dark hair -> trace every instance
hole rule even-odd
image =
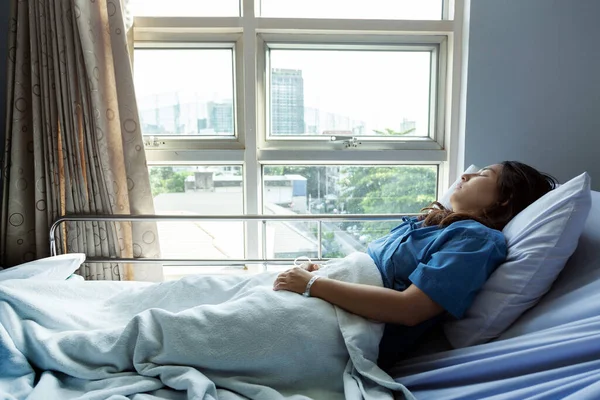
[[[468,219],[475,220],[492,229],[502,230],[511,219],[535,201],[556,187],[557,181],[554,177],[539,171],[525,164],[514,161],[505,161],[501,163],[502,169],[498,177],[498,202],[478,215],[467,213],[457,213],[447,209],[438,202],[434,202],[428,207],[422,209],[425,213],[418,218],[424,221],[424,226],[438,225],[445,227],[455,222]]]

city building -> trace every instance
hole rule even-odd
[[[203,135],[234,135],[235,129],[234,103],[232,99],[204,102],[199,100],[197,93],[177,92],[156,94],[139,100],[139,107],[143,133],[147,135],[198,134]],[[271,98],[271,135],[301,135],[305,134],[320,135],[329,131],[343,131],[353,135],[373,135],[378,133],[373,125],[354,116],[332,112],[318,108],[305,106],[304,95],[304,80],[301,70],[291,69],[272,69],[270,94]],[[416,122],[405,118],[396,125],[385,128],[392,132],[407,132],[416,129]]]
[[[348,131],[355,135],[363,135],[367,134],[366,129],[366,122],[364,121],[354,119],[348,116],[325,111],[317,108],[309,107],[305,107],[304,118],[306,125],[306,132],[310,134],[320,135],[328,131]]]
[[[292,135],[303,134],[306,132],[304,118],[304,82],[301,70],[287,69],[272,69],[271,76],[271,134],[276,135]]]
[[[209,127],[217,134],[221,134],[234,135],[234,125],[233,102],[232,100],[224,102],[210,102],[207,104],[207,108],[209,119]]]
[[[196,92],[170,92],[156,94],[142,98],[138,98],[138,106],[143,135],[192,135],[196,134],[211,135],[234,135],[234,109],[233,100],[215,101],[206,102],[199,99]]]

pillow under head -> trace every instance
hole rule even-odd
[[[503,230],[508,246],[507,260],[497,268],[484,285],[465,314],[464,319],[447,322],[444,327],[447,338],[454,347],[464,347],[484,343],[498,336],[505,330],[525,311],[535,305],[549,289],[576,248],[591,207],[590,178],[587,173],[583,173],[548,193],[521,212],[510,221]]]

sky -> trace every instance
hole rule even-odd
[[[430,55],[426,52],[369,51],[368,57],[364,51],[277,50],[270,51],[271,67],[303,70],[305,106],[367,122],[369,128],[383,129],[388,127],[396,130],[403,119],[415,121],[419,135],[427,135],[429,104]],[[154,98],[157,93],[178,93],[180,102],[195,101],[204,103],[210,101],[223,102],[233,98],[233,52],[229,49],[176,50],[139,50],[135,52],[134,62],[136,87],[140,108],[147,108],[145,99]],[[262,11],[264,16],[329,17],[370,17],[439,18],[441,11],[441,0],[373,0],[368,1],[342,0],[262,0]],[[133,0],[134,13],[149,15],[175,15],[179,14],[192,15],[236,15],[238,4],[236,0]]]

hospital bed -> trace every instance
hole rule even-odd
[[[410,396],[420,399],[600,399],[600,192],[592,192],[592,208],[578,247],[552,288],[535,307],[529,310],[499,337],[486,344],[459,349],[452,349],[442,330],[433,331],[419,347],[387,372],[395,382],[400,383],[410,390]],[[299,220],[312,221],[318,223],[318,237],[321,242],[322,222],[336,220],[368,220],[397,219],[402,216],[346,216],[240,216],[191,217],[175,216],[167,218],[181,220],[203,219],[210,220],[237,220],[241,218],[252,223],[262,223],[264,227],[268,221]],[[167,259],[88,259],[87,262],[157,263],[180,265],[243,265],[252,264],[275,265],[290,265],[294,259],[268,259],[264,257],[259,259],[222,260],[202,259],[175,260]],[[52,240],[58,226],[66,221],[103,220],[123,220],[134,221],[143,219],[160,220],[160,217],[119,216],[69,216],[56,221],[51,230]],[[324,262],[319,246],[318,262]],[[370,385],[381,377],[371,377]],[[57,251],[52,243],[53,255]]]

